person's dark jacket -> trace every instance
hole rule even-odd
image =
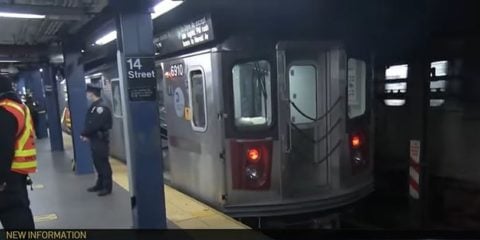
[[[2,107],[0,107],[0,124],[1,128],[0,141],[0,184],[6,182],[8,177],[11,172],[11,167],[14,155],[15,149],[16,136],[18,124],[14,115],[9,112]],[[9,99],[21,103],[21,101],[14,92],[10,93],[7,93],[1,96],[0,95],[0,100]]]
[[[109,131],[112,127],[112,114],[110,109],[102,99],[100,99],[92,103],[86,114],[85,119],[85,128],[80,135],[88,138],[94,138],[98,137],[99,132],[105,132]]]

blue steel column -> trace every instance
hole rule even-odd
[[[119,1],[113,0],[109,2],[119,11],[117,18],[118,51],[117,58],[121,84],[126,113],[126,130],[127,156],[131,185],[132,208],[134,227],[142,229],[166,229],[166,221],[163,177],[162,154],[161,140],[157,101],[130,101],[126,94],[129,88],[126,73],[125,63],[126,57],[154,57],[153,34],[152,20],[147,6],[150,1],[144,0]]]
[[[33,98],[37,103],[39,107],[42,111],[38,112],[38,122],[35,126],[37,134],[38,133],[37,137],[40,139],[44,138],[48,136],[47,128],[46,117],[44,109],[45,105],[45,99],[43,89],[43,85],[39,70],[38,69],[30,70],[22,72],[19,77],[20,81],[23,81],[23,86],[18,87],[24,87],[32,93]]]
[[[93,173],[93,169],[92,160],[88,143],[81,141],[80,134],[84,127],[84,119],[88,108],[85,90],[86,90],[86,85],[84,77],[84,72],[83,65],[79,61],[81,54],[81,47],[71,39],[67,39],[63,44],[65,71],[68,96],[68,104],[71,118],[72,136],[74,150],[75,170],[76,174],[86,174]]]
[[[51,148],[52,151],[63,151],[64,149],[63,141],[61,124],[60,119],[61,118],[60,113],[58,99],[58,92],[57,85],[55,77],[55,69],[49,65],[42,66],[44,70],[42,76],[44,84],[46,100],[46,106],[48,121],[48,125]]]

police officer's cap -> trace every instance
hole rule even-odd
[[[101,87],[90,84],[87,84],[86,92],[89,92],[94,93],[94,94],[99,96],[101,92],[102,88]]]

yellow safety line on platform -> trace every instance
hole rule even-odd
[[[167,218],[176,225],[181,228],[188,229],[247,229],[249,227],[218,211],[178,191],[167,185],[165,185],[165,194]],[[111,162],[113,173],[113,180],[119,185],[129,192],[128,174],[126,166],[118,160],[111,158]]]
[[[34,216],[34,221],[35,223],[51,221],[59,219],[58,218],[58,216],[56,214],[52,213],[50,214],[40,215]]]
[[[43,189],[46,187],[42,184],[33,184],[32,187],[34,189]]]

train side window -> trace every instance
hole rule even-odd
[[[112,94],[113,112],[112,112],[114,116],[121,117],[123,116],[122,106],[121,99],[121,94],[119,82],[118,80],[114,80],[112,81],[111,82]]]
[[[206,101],[205,85],[205,81],[202,70],[192,70],[189,75],[190,79],[190,102],[192,118],[191,121],[193,130],[203,132],[206,130],[207,126]]]
[[[348,112],[349,118],[354,118],[360,116],[364,114],[366,109],[366,64],[364,61],[355,59],[349,59],[348,62]]]
[[[403,64],[399,65],[393,65],[388,67],[385,71],[385,94],[388,95],[402,94],[406,93],[407,89],[408,64]],[[400,99],[391,98],[383,100],[387,106],[403,106],[406,101],[404,98]]]
[[[261,60],[259,61],[253,61],[235,65],[232,69],[234,104],[234,108],[235,126],[242,128],[260,128],[270,126],[272,122],[271,89],[271,81],[270,66],[269,61]]]

